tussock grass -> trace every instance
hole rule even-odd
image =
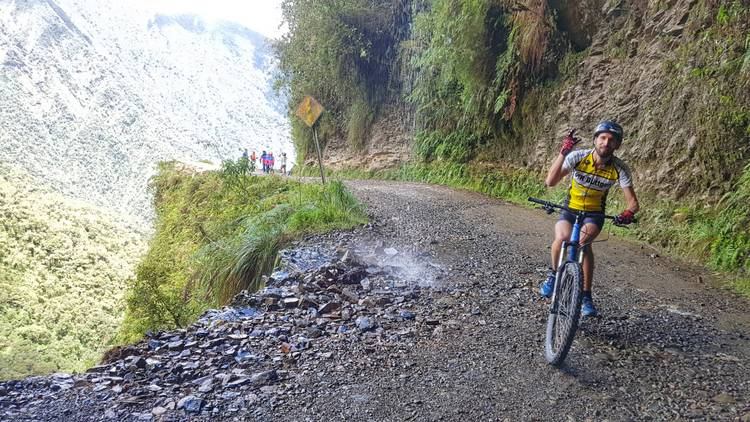
[[[350,146],[356,150],[362,150],[370,128],[373,122],[375,115],[374,111],[370,105],[364,100],[358,100],[349,108],[347,122],[347,141]]]
[[[300,183],[287,178],[272,176],[261,177],[237,170],[237,163],[224,163],[223,171],[191,174],[176,170],[173,163],[163,163],[152,183],[155,192],[157,216],[156,231],[147,254],[138,267],[136,277],[129,288],[125,321],[118,336],[118,342],[130,342],[139,339],[146,331],[186,326],[207,309],[225,304],[242,289],[257,289],[261,284],[261,277],[272,270],[279,250],[292,240],[305,235],[336,229],[346,229],[365,222],[366,218],[359,204],[340,182],[333,182],[324,186]]]

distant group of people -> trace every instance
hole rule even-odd
[[[274,157],[272,152],[263,151],[260,157],[262,168],[263,173],[273,173],[275,161]]]
[[[272,152],[263,151],[259,158],[263,174],[274,173],[275,165],[275,159]],[[282,174],[287,175],[287,160],[286,153],[282,152],[279,164],[280,164],[279,169]],[[242,154],[242,158],[250,160],[254,169],[255,163],[258,158],[254,150],[251,155],[247,155],[249,150],[245,149]]]

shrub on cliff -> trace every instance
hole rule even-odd
[[[364,222],[365,217],[355,199],[337,181],[324,186],[297,182],[287,178],[272,176],[265,177],[235,172],[238,163],[225,163],[221,172],[192,173],[176,169],[173,163],[163,163],[151,184],[155,192],[157,217],[155,233],[146,256],[137,269],[137,275],[129,287],[125,321],[118,337],[123,342],[136,340],[148,330],[182,327],[190,323],[206,309],[223,305],[242,289],[254,289],[259,286],[262,274],[266,274],[272,269],[278,250],[291,240],[306,234],[353,227]]]

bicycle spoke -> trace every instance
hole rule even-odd
[[[564,330],[562,326],[567,318],[567,312],[565,296],[566,296],[566,287],[567,281],[564,277],[560,279],[561,285],[559,286],[558,309],[558,315],[555,322],[554,335],[554,341],[553,348],[556,352],[564,337],[563,332]]]

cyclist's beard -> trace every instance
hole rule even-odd
[[[598,156],[604,160],[605,162],[610,160],[614,154],[614,150],[613,148],[601,147],[595,147],[595,151],[596,151]]]

